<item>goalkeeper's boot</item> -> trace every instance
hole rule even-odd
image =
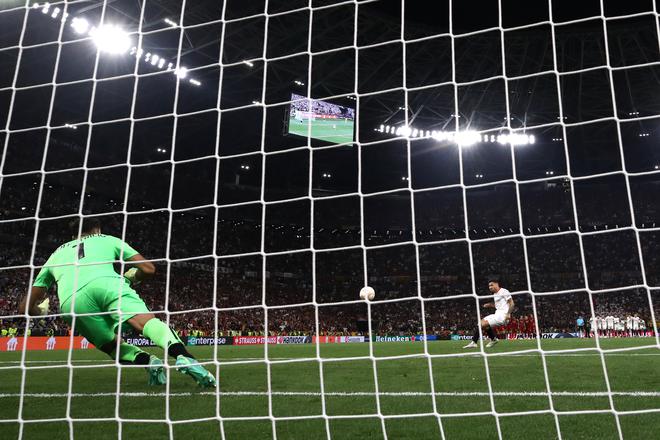
[[[497,338],[490,340],[490,341],[486,346],[486,348],[488,348],[492,347],[498,343],[498,339]]]
[[[175,364],[179,371],[192,377],[197,382],[199,386],[207,388],[216,388],[216,383],[215,376],[201,365],[195,360],[182,355],[179,355],[176,360]]]
[[[148,385],[164,385],[166,382],[166,375],[164,369],[163,362],[157,357],[152,355],[150,358],[149,365],[146,369],[148,374]]]
[[[479,345],[474,342],[475,341],[471,341],[471,342],[463,347],[464,349],[471,348],[477,348],[478,346]]]

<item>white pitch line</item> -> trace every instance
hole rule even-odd
[[[269,392],[251,391],[245,391],[221,392],[180,392],[176,393],[148,392],[130,392],[120,393],[119,397],[183,397],[204,395],[213,396],[218,394],[222,397],[253,397],[268,396]],[[608,392],[577,392],[560,391],[551,393],[553,397],[605,397],[609,396]],[[548,393],[544,391],[536,392],[493,392],[492,395],[498,397],[547,397]],[[436,392],[435,395],[441,397],[481,397],[490,396],[489,392]],[[433,393],[427,392],[380,392],[378,396],[391,397],[430,397]],[[375,392],[325,392],[324,397],[375,397]],[[660,397],[660,392],[646,391],[631,391],[627,392],[612,392],[611,395],[616,396],[645,397]],[[320,392],[280,392],[274,391],[269,394],[273,396],[322,397]],[[22,397],[47,398],[68,397],[68,393],[24,393]],[[71,393],[70,397],[116,397],[117,393]],[[1,393],[0,398],[20,397],[21,393]]]
[[[265,357],[243,357],[239,358],[218,358],[218,362],[221,364],[241,363],[243,361],[254,361],[261,360],[265,361]],[[544,355],[547,357],[583,357],[600,356],[600,353],[552,353]],[[621,356],[625,357],[644,356],[660,356],[660,352],[656,353],[609,353],[605,352],[604,356]],[[56,364],[67,365],[67,360],[26,360],[22,364]],[[97,363],[100,365],[111,365],[115,363],[108,360],[80,359],[78,360],[73,360],[71,364],[88,363]],[[522,354],[500,355],[500,357],[539,357],[541,353],[524,353]],[[269,357],[268,360],[296,360],[302,358],[280,357]],[[21,360],[12,360],[10,361],[0,361],[0,364],[21,364]],[[201,362],[207,362],[214,361],[214,358],[197,358]],[[474,353],[475,356],[480,355],[479,351]]]
[[[551,353],[549,354],[545,354],[545,357],[579,357],[600,356],[600,353],[567,353],[563,354],[559,353]],[[606,356],[660,356],[660,352],[658,353],[609,353],[608,354],[606,350],[603,354]],[[509,355],[512,357],[537,357],[541,355],[541,352],[536,354],[515,354]]]

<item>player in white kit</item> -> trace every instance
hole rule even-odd
[[[625,336],[624,334],[625,328],[624,321],[618,317],[615,317],[614,320],[615,331],[615,335],[616,337],[620,337]]]
[[[606,327],[608,326],[605,323],[605,318],[598,318],[598,333],[600,336],[604,336]]]
[[[596,316],[592,319],[594,319],[594,323],[592,327],[593,331],[593,336],[595,337],[600,335],[600,328],[601,330],[600,323],[600,318],[597,316]]]
[[[647,327],[645,321],[642,319],[637,317],[638,319],[638,329],[639,327],[638,334],[641,336],[650,336],[647,332]],[[652,323],[650,323],[650,326],[652,330]],[[649,334],[652,335],[652,334],[653,333]]]
[[[636,315],[632,317],[632,325],[633,335],[635,336],[639,336],[640,334],[641,325],[640,324],[644,321],[641,321],[639,317]]]
[[[606,327],[606,334],[608,337],[612,337],[614,332],[614,317],[611,315],[609,315],[605,317]]]
[[[514,302],[510,293],[507,289],[500,287],[499,279],[491,278],[488,285],[489,291],[493,294],[494,302],[484,304],[484,308],[495,308],[495,313],[488,315],[481,320],[481,330],[489,336],[490,341],[485,347],[493,347],[498,341],[494,329],[507,324],[514,306]],[[471,348],[478,347],[477,341],[479,340],[481,332],[477,328],[470,343],[463,348]]]
[[[626,336],[630,336],[628,337],[634,336],[633,329],[633,318],[631,315],[627,315],[625,321]]]

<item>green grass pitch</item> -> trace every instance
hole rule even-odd
[[[68,439],[71,428],[75,439],[151,439],[170,438],[183,439],[269,439],[275,429],[278,440],[327,438],[326,429],[333,439],[382,439],[416,439],[440,438],[440,428],[446,439],[496,439],[498,422],[504,439],[557,439],[557,423],[564,439],[619,439],[612,403],[619,413],[619,421],[624,439],[652,439],[660,432],[660,412],[626,413],[631,411],[660,410],[660,352],[651,338],[601,340],[601,347],[606,350],[630,347],[630,351],[613,351],[603,355],[613,396],[610,403],[600,353],[594,350],[594,340],[542,340],[543,349],[552,351],[545,359],[553,400],[548,399],[542,360],[535,341],[504,341],[489,351],[488,364],[480,354],[465,355],[464,341],[428,341],[430,358],[423,356],[425,343],[373,343],[377,382],[367,344],[322,344],[318,348],[322,363],[317,362],[317,345],[269,345],[270,373],[264,361],[264,346],[224,346],[191,348],[200,361],[217,359],[219,378],[219,394],[197,389],[191,379],[172,370],[168,398],[165,388],[147,387],[145,371],[134,367],[121,368],[121,374],[98,350],[75,351],[72,356],[73,369],[66,368],[67,351],[27,351],[22,407],[23,439]],[[19,418],[22,375],[19,353],[1,353],[0,412],[0,439],[13,439],[19,436],[19,423],[10,420]],[[593,411],[579,415],[563,414],[572,411]],[[490,402],[488,376],[494,393]],[[558,350],[585,349],[563,354]],[[325,398],[321,396],[321,368]],[[268,372],[272,393],[268,396]],[[431,394],[431,376],[436,395]],[[378,418],[378,407],[385,418]]]
[[[343,120],[320,120],[311,121],[311,137],[334,143],[353,143],[353,132],[354,122]],[[306,120],[302,122],[290,117],[289,124],[289,133],[306,137],[308,133],[308,126],[309,122]]]

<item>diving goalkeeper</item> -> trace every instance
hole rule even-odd
[[[201,386],[213,388],[216,384],[214,375],[198,364],[175,333],[151,312],[132,287],[155,274],[155,267],[134,249],[119,238],[102,234],[99,219],[91,218],[84,221],[80,237],[61,245],[52,253],[34,281],[30,294],[19,305],[20,314],[27,312],[31,315],[44,315],[48,313],[47,290],[55,282],[64,320],[71,324],[75,321],[74,327],[77,332],[87,338],[96,347],[121,363],[145,366],[148,373],[148,383],[152,385],[163,385],[166,381],[162,360],[134,346],[117,339],[119,324],[124,328],[130,326],[154,342],[176,360],[175,365],[179,371],[190,376]],[[112,264],[120,259],[134,266],[125,272],[124,276],[118,275]],[[79,221],[75,220],[71,224],[73,236],[77,238]]]

